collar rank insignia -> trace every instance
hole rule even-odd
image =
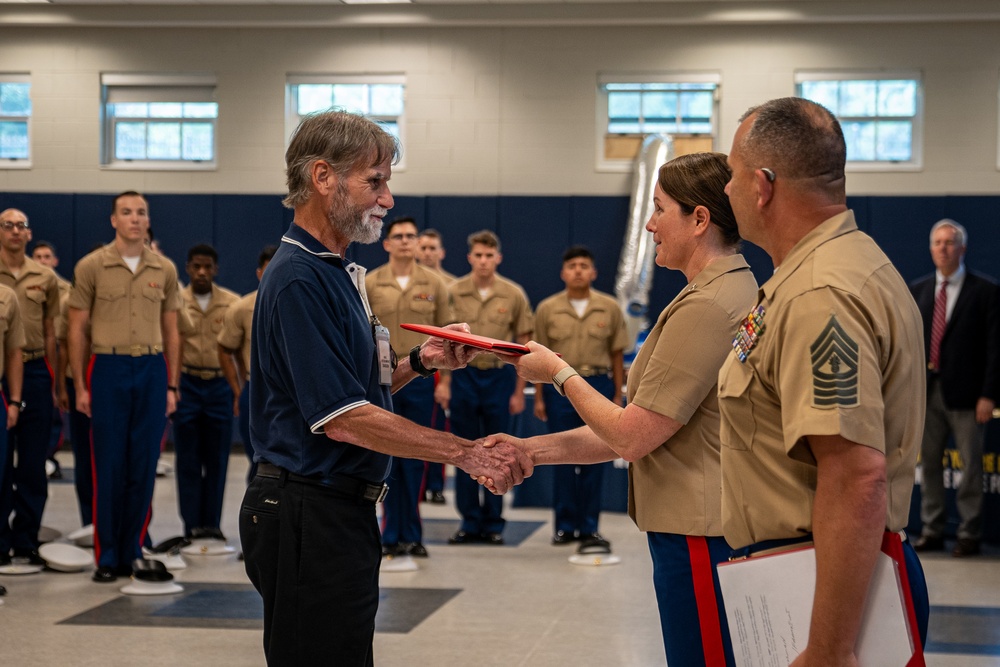
[[[765,307],[761,304],[751,311],[748,315],[741,323],[732,344],[741,364],[745,362],[750,352],[755,346],[765,330],[764,319]]]

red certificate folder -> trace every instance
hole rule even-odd
[[[441,338],[482,349],[509,355],[521,355],[529,353],[527,346],[511,342],[435,326],[407,323],[401,323],[400,328]]]

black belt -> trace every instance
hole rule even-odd
[[[343,475],[319,476],[304,476],[292,473],[278,466],[262,461],[257,464],[256,476],[328,488],[348,496],[376,503],[382,502],[389,488],[386,484],[374,484]]]

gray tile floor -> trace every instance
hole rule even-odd
[[[443,541],[457,526],[457,513],[451,505],[424,505],[429,559],[418,561],[419,571],[384,573],[375,645],[376,664],[384,665],[637,666],[664,664],[646,540],[624,514],[603,514],[600,528],[623,561],[617,565],[584,568],[567,562],[573,547],[551,547],[551,511],[536,509],[506,509],[512,545],[504,546],[447,546]],[[188,568],[175,574],[186,591],[173,596],[131,597],[120,594],[119,586],[91,583],[89,573],[48,573],[0,577],[9,592],[0,606],[0,643],[3,665],[99,665],[103,667],[142,665],[261,665],[259,601],[234,555],[188,557]],[[944,554],[924,558],[933,604],[927,665],[974,667],[1000,665],[1000,560],[995,555],[961,562]],[[158,479],[151,532],[155,542],[181,533],[173,477]],[[79,527],[72,484],[52,483],[43,524],[66,534]],[[246,461],[235,453],[230,466],[223,530],[235,545]],[[63,466],[72,469],[72,455],[59,453]]]

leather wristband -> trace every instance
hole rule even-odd
[[[420,358],[420,352],[421,346],[417,345],[410,350],[409,355],[409,361],[411,369],[424,378],[429,377],[434,374],[436,369],[429,369],[425,367]]]
[[[168,385],[167,387],[168,391],[171,391],[177,393],[179,390],[177,386]]]

